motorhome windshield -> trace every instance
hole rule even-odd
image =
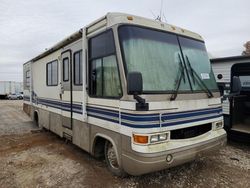
[[[181,49],[186,63],[189,70],[192,68],[194,69],[194,72],[196,72],[200,79],[205,85],[208,89],[213,90],[217,90],[217,86],[216,82],[211,66],[205,46],[203,42],[179,36],[178,38],[180,42]],[[191,78],[192,89],[196,91],[199,90],[204,89],[201,83],[197,80],[195,82],[195,74],[194,76],[191,71],[191,74],[188,74],[192,77]]]
[[[212,90],[217,89],[217,87],[207,54],[205,47],[203,42],[198,41],[177,36],[177,35],[169,33],[141,27],[137,26],[119,26],[119,37],[125,65],[126,72],[136,71],[141,72],[143,79],[143,93],[171,93],[175,91],[176,87],[176,83],[180,77],[181,72],[180,65],[182,62],[186,70],[180,82],[179,92],[190,92],[191,88],[195,91],[200,91],[202,86],[199,82],[193,80],[186,62],[185,57],[186,55],[189,59],[190,63],[193,68],[201,78],[209,89]]]

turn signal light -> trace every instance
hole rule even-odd
[[[133,134],[133,139],[135,143],[143,144],[147,144],[148,142],[148,136],[142,135],[137,135]]]

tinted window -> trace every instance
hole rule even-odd
[[[50,86],[54,86],[58,85],[58,63],[56,59],[55,61],[53,61],[49,63],[47,63],[47,85]]]
[[[89,62],[89,89],[90,87],[89,93],[91,96],[100,97],[118,97],[122,95],[120,81],[119,76],[119,72],[115,52],[115,48],[113,35],[111,30],[89,40],[89,46],[90,52],[89,57],[90,61]]]
[[[69,79],[69,58],[64,58],[63,61],[63,81],[68,81]]]
[[[75,53],[74,54],[74,84],[77,85],[82,85],[82,52],[80,51]]]
[[[114,53],[115,52],[115,48],[114,43],[112,31],[111,30],[107,32],[105,32],[105,33],[92,38],[89,43],[90,47],[90,57],[92,58],[96,58],[106,56]]]

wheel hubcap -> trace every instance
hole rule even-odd
[[[109,144],[108,150],[107,152],[107,156],[110,164],[112,168],[118,169],[119,167],[115,151],[113,145]]]

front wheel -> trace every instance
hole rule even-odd
[[[116,154],[115,149],[112,143],[108,141],[106,141],[105,146],[105,159],[109,170],[115,175],[121,177],[125,177],[127,175],[124,170],[120,166],[118,162],[118,158]]]

